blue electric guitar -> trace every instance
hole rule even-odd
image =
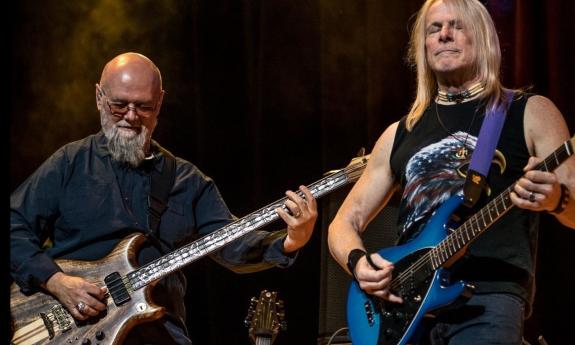
[[[437,209],[422,231],[411,241],[405,244],[380,250],[378,254],[394,264],[394,277],[391,283],[391,291],[395,294],[401,296],[404,302],[400,304],[384,301],[363,292],[355,280],[350,285],[347,302],[347,320],[353,345],[403,345],[412,339],[424,315],[436,309],[450,304],[470,290],[464,281],[450,282],[449,273],[444,267],[456,260],[462,255],[469,244],[514,206],[509,198],[514,186],[510,186],[456,229],[450,229],[451,216],[464,200],[462,195],[453,196]],[[556,168],[574,153],[575,136],[564,143],[535,168],[539,171],[552,171]]]

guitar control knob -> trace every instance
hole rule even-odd
[[[86,338],[84,338],[82,342],[82,345],[91,345],[91,343],[90,339]]]
[[[102,331],[97,331],[95,335],[96,339],[100,341],[104,339],[105,337],[105,333]]]

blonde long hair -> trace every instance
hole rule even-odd
[[[474,73],[485,86],[484,92],[487,109],[493,109],[506,100],[503,96],[503,87],[499,79],[501,60],[501,53],[499,41],[495,27],[491,17],[485,7],[477,0],[442,0],[447,4],[451,5],[459,16],[465,27],[469,29],[475,50]],[[416,69],[417,79],[416,97],[407,116],[406,127],[410,131],[421,117],[425,110],[437,93],[437,80],[426,59],[425,41],[426,37],[425,18],[431,6],[439,0],[427,0],[420,9],[411,32],[408,55],[409,62]]]

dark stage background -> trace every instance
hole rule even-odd
[[[345,166],[361,146],[370,150],[383,129],[406,113],[413,95],[414,76],[405,63],[408,26],[422,1],[330,0],[282,0],[54,1],[19,0],[11,8],[10,79],[10,191],[14,190],[39,164],[61,145],[99,130],[94,87],[105,61],[124,51],[139,51],[154,60],[163,73],[166,94],[155,138],[174,153],[195,163],[216,181],[231,210],[240,217],[283,196],[284,191],[319,179],[325,171]],[[275,344],[315,344],[318,330],[322,236],[328,221],[319,221],[312,242],[302,250],[296,264],[288,270],[275,269],[251,275],[236,275],[205,259],[187,268],[191,292],[186,302],[190,311],[189,325],[194,344],[248,344],[247,329],[242,325],[251,298],[264,288],[278,291],[284,303],[288,330],[279,334]],[[504,51],[503,79],[508,87],[527,87],[552,99],[567,118],[572,134],[575,127],[575,68],[573,62],[575,4],[569,0],[494,0],[487,3],[499,29]],[[543,334],[550,345],[573,343],[568,316],[575,305],[574,255],[575,235],[548,217],[544,217],[540,239],[538,285],[534,314],[526,324],[527,340],[536,345],[536,336]]]

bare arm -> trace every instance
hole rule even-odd
[[[575,228],[575,204],[572,200],[575,192],[575,157],[571,157],[560,166],[552,173],[532,170],[539,162],[551,153],[570,137],[569,131],[561,113],[550,100],[542,96],[532,96],[528,101],[525,110],[524,126],[525,130],[525,139],[532,156],[525,168],[526,173],[514,187],[514,191],[511,195],[511,199],[516,206],[535,211],[553,211],[561,201],[561,184],[565,185],[571,197],[567,202],[564,210],[559,213],[551,213],[563,224],[571,228]],[[535,201],[529,201],[529,193],[534,191]]]
[[[389,294],[388,286],[391,279],[392,264],[376,254],[372,255],[373,262],[382,269],[376,270],[370,266],[364,256],[359,260],[354,272],[350,272],[347,268],[347,261],[350,251],[357,248],[365,250],[360,234],[364,231],[368,224],[386,204],[396,188],[390,165],[390,155],[398,123],[395,123],[388,127],[378,140],[372,152],[365,170],[346,198],[329,227],[328,238],[328,243],[332,256],[345,270],[356,277],[362,289],[367,292],[380,297],[400,302],[400,298]]]

